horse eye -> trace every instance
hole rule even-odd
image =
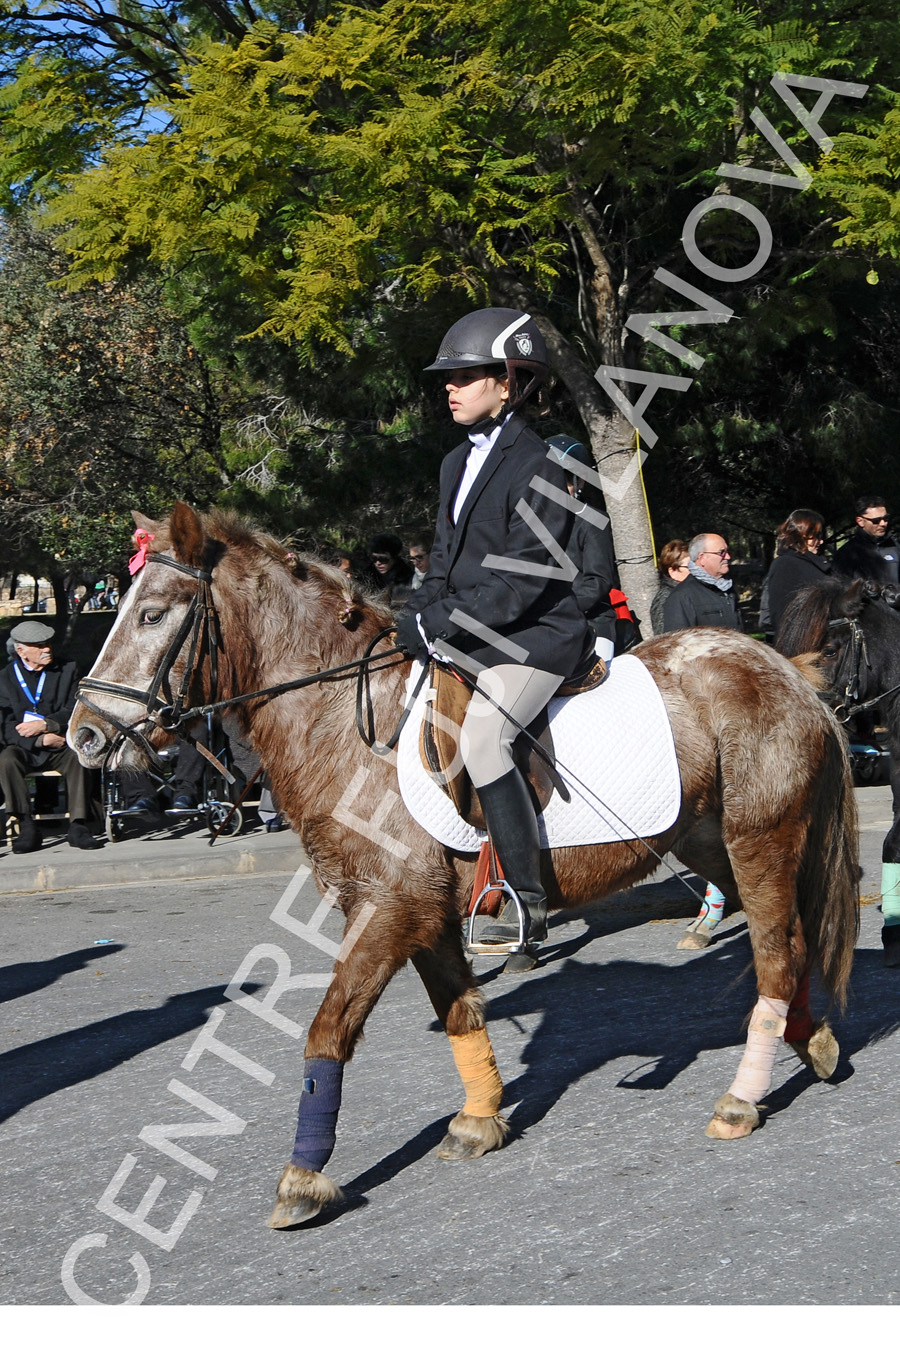
[[[152,625],[161,622],[167,612],[163,609],[149,609],[142,612],[140,621],[142,625]]]
[[[829,644],[823,648],[822,655],[827,659],[832,659],[838,654],[838,649],[834,644]]]

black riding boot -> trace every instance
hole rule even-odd
[[[547,897],[540,880],[540,849],[538,827],[533,804],[525,780],[516,768],[494,782],[478,789],[488,831],[508,883],[519,897],[525,909],[525,940],[534,946],[547,938]],[[515,903],[508,902],[498,919],[483,930],[477,940],[476,946],[484,944],[502,951],[519,941],[519,923]]]

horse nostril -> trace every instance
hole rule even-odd
[[[96,754],[102,746],[103,739],[94,728],[88,725],[82,725],[74,735],[73,742],[76,752],[88,754]]]

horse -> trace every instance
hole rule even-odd
[[[335,569],[309,556],[297,556],[231,515],[201,516],[179,502],[165,522],[134,516],[146,533],[146,562],[120,606],[117,621],[90,675],[82,683],[68,735],[83,764],[142,765],[197,709],[228,703],[252,741],[311,863],[316,884],[344,913],[347,930],[330,984],[309,1030],[294,1152],[279,1181],[270,1226],[292,1228],[342,1196],[324,1169],[334,1147],[343,1072],[377,999],[408,960],[419,974],[451,1047],[467,1096],[436,1152],[447,1162],[476,1158],[506,1143],[511,1125],[500,1112],[502,1085],[485,1026],[484,1002],[465,953],[461,923],[475,875],[476,856],[454,852],[431,837],[409,816],[398,793],[395,756],[363,743],[354,724],[354,666],[369,661],[369,704],[379,736],[386,736],[401,716],[410,664],[387,637],[392,615]],[[744,906],[759,990],[737,1078],[716,1103],[706,1134],[721,1139],[746,1137],[759,1123],[758,1102],[771,1088],[772,1066],[782,1036],[821,1078],[832,1076],[839,1051],[827,1020],[812,1021],[808,977],[815,966],[833,1003],[844,1002],[858,927],[856,811],[848,760],[839,728],[798,669],[764,646],[734,632],[695,629],[651,639],[634,650],[658,685],[670,720],[681,774],[682,800],[676,823],[653,838],[544,851],[543,878],[552,909],[572,908],[628,888],[648,876],[668,851]]]
[[[849,581],[835,576],[797,592],[786,609],[778,635],[777,649],[791,659],[803,653],[816,653],[827,684],[831,689],[842,721],[878,705],[885,723],[890,754],[894,820],[882,846],[882,909],[886,922],[882,929],[885,965],[900,968],[900,611],[900,587],[861,580]]]

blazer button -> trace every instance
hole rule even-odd
[[[448,582],[447,589],[448,594],[456,594],[456,588],[454,584]]]

